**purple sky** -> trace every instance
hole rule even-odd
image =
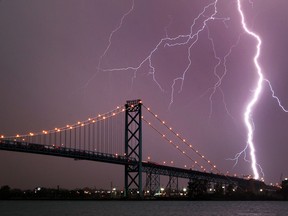
[[[164,120],[187,139],[209,159],[213,161],[221,171],[242,174],[253,174],[249,164],[241,157],[238,165],[233,168],[234,162],[226,161],[246,146],[246,130],[243,120],[243,113],[253,93],[257,79],[253,58],[256,51],[256,40],[245,34],[240,24],[240,18],[235,0],[219,0],[217,6],[218,10],[217,19],[209,21],[191,50],[191,64],[185,75],[182,91],[179,92],[181,84],[179,79],[174,86],[174,101],[170,107],[173,79],[181,77],[188,64],[188,45],[170,47],[163,44],[155,51],[151,59],[154,69],[154,80],[147,60],[135,74],[133,70],[121,70],[109,72],[110,69],[130,67],[138,67],[163,38],[189,34],[193,21],[212,0],[180,0],[135,0],[134,8],[123,20],[122,26],[110,36],[119,26],[122,16],[130,10],[132,5],[132,0],[62,0],[39,1],[37,0],[15,1],[1,0],[0,5],[0,68],[1,78],[0,134],[9,135],[23,134],[66,125],[113,109],[127,100],[141,98],[146,106],[150,107]],[[8,184],[13,187],[30,188],[38,186],[54,187],[58,185],[68,188],[87,186],[110,187],[110,183],[123,187],[123,167],[101,163],[81,161],[38,155],[0,151],[0,185]],[[288,107],[287,84],[288,17],[286,0],[242,0],[248,27],[262,37],[262,52],[259,60],[265,77],[270,80],[276,94],[281,100],[283,105]],[[272,97],[267,84],[264,83],[261,97],[253,113],[257,161],[263,168],[266,183],[279,182],[281,174],[288,176],[287,139],[288,113],[283,112]],[[144,134],[144,157],[151,156],[153,161],[173,160],[175,165],[181,167],[188,163],[178,152],[163,141],[154,141],[150,135],[154,132],[146,130]],[[210,101],[211,89],[218,80],[213,71],[219,61],[215,56],[220,57],[221,63],[217,68],[217,73],[220,77],[224,72],[224,57],[233,45],[232,53],[226,58],[227,73]],[[193,31],[199,30],[204,20],[213,13],[212,6],[195,25]],[[208,33],[208,28],[215,47],[214,51]],[[223,92],[226,104],[225,108],[221,91]],[[230,18],[223,23],[223,18]]]

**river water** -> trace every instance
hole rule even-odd
[[[119,215],[128,216],[132,215],[139,216],[188,216],[268,216],[288,216],[288,202],[272,201],[0,201],[0,216],[59,216],[111,216]]]

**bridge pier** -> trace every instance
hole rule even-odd
[[[142,104],[141,100],[132,100],[127,102],[125,106],[126,110],[125,119],[125,154],[128,158],[132,157],[136,159],[136,163],[130,164],[125,164],[125,197],[129,198],[130,197],[136,197],[143,198],[142,181],[142,109],[141,111]]]
[[[168,183],[166,187],[166,191],[168,191],[168,196],[171,196],[169,195],[177,193],[179,192],[178,177],[177,177],[170,175],[169,174],[169,179]]]
[[[152,172],[147,172],[146,175],[146,180],[145,193],[146,193],[151,196],[153,196],[155,193],[160,191],[160,176],[159,174],[155,174],[151,171]]]

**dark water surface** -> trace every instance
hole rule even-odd
[[[0,216],[56,216],[60,215],[69,216],[112,216],[116,215],[155,216],[176,216],[180,215],[199,216],[279,216],[288,216],[288,202],[272,201],[192,201],[0,201]]]

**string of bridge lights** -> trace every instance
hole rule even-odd
[[[178,151],[185,155],[185,157],[189,158],[193,163],[192,167],[193,169],[195,165],[201,169],[202,171],[206,172],[206,169],[190,156],[183,150],[178,146],[180,145],[175,144],[172,140],[168,139],[166,135],[162,133],[152,125],[152,123],[147,121],[142,114],[142,120],[146,123],[155,131],[165,140],[170,144],[174,146]]]
[[[165,121],[161,120],[158,116],[158,115],[153,112],[152,112],[150,108],[143,105],[144,108],[151,114],[164,126],[175,135],[178,139],[192,150],[203,160],[211,166],[212,170],[216,170],[219,173],[221,173],[219,169],[217,169],[216,165],[211,162],[210,160],[206,159],[207,158],[196,149],[194,148],[192,144],[187,142],[181,135],[173,130],[172,127],[168,126]],[[164,135],[163,133],[162,136]]]
[[[32,137],[41,135],[45,135],[53,133],[62,132],[66,130],[70,130],[85,126],[89,124],[98,122],[106,120],[119,114],[120,113],[124,112],[126,110],[124,106],[117,106],[116,109],[110,111],[102,114],[98,114],[97,116],[92,118],[88,118],[87,120],[81,121],[76,122],[78,123],[71,124],[67,124],[66,126],[58,128],[57,127],[53,129],[47,130],[43,130],[40,132],[35,133],[31,132],[27,134],[20,135],[18,134],[15,136],[9,136],[7,137],[3,135],[0,136],[1,139],[13,139],[17,138],[17,139],[21,138]]]

